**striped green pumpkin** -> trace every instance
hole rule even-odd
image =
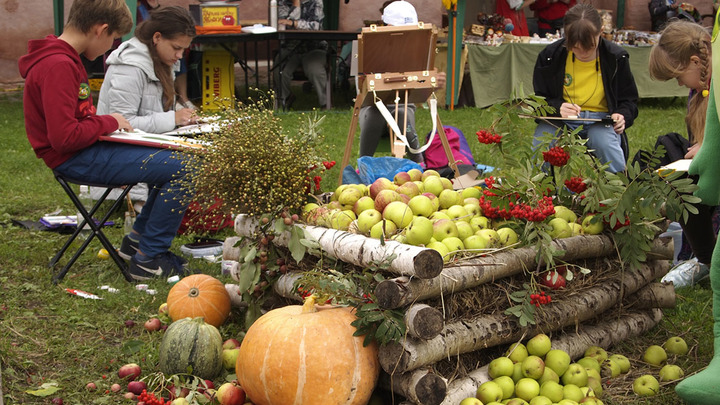
[[[212,325],[205,323],[202,317],[186,318],[175,321],[166,329],[159,351],[159,365],[162,372],[169,375],[183,373],[191,374],[204,379],[212,379],[222,372],[222,338],[217,328]]]

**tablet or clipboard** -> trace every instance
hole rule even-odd
[[[116,142],[135,145],[169,149],[184,150],[203,150],[207,142],[195,139],[179,136],[167,134],[153,134],[136,130],[132,132],[117,131],[110,134],[98,137],[100,141]]]
[[[550,121],[556,121],[579,122],[597,122],[602,123],[608,125],[613,125],[614,122],[611,116],[606,116],[608,117],[598,119],[598,118],[565,117],[545,116],[540,116],[526,115],[522,114],[518,116],[521,118],[527,118],[543,120]]]
[[[661,175],[668,175],[671,173],[678,171],[683,172],[687,172],[692,161],[692,159],[680,159],[667,165],[662,166],[656,170]]]

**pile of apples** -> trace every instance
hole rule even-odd
[[[483,188],[473,187],[455,191],[450,180],[442,177],[434,170],[421,171],[413,169],[395,175],[393,181],[385,178],[379,178],[369,186],[362,184],[347,184],[339,186],[334,192],[330,203],[320,206],[314,203],[307,204],[303,210],[304,219],[309,224],[341,230],[349,230],[375,238],[382,238],[438,250],[446,261],[451,259],[451,252],[512,247],[518,244],[520,235],[504,221],[493,221],[483,215],[480,203]],[[552,238],[570,237],[581,233],[597,234],[603,231],[603,221],[592,221],[592,214],[579,221],[575,213],[567,207],[555,206],[555,214],[547,220],[552,230],[548,232]]]
[[[601,347],[593,346],[586,349],[583,358],[573,362],[567,352],[552,347],[550,338],[544,334],[538,334],[525,343],[514,343],[503,356],[493,359],[488,366],[488,373],[491,379],[478,386],[476,396],[463,399],[459,405],[497,405],[501,404],[518,405],[578,405],[603,405],[601,398],[603,392],[602,381],[614,378],[629,371],[631,367],[630,359],[620,354],[610,354]],[[683,377],[683,372],[678,366],[666,364],[668,352],[675,354],[686,354],[688,350],[687,344],[681,337],[671,337],[662,347],[657,345],[649,346],[643,357],[643,361],[653,366],[661,367],[659,374],[660,381],[673,381]],[[647,374],[635,379],[632,390],[639,396],[653,396],[659,391],[659,382],[654,376]]]

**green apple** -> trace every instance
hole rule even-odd
[[[474,234],[464,239],[463,238],[463,243],[467,251],[468,250],[479,250],[488,248],[488,240],[476,234]]]
[[[515,387],[515,383],[510,376],[504,376],[504,375],[493,379],[492,381],[496,382],[503,390],[503,400],[506,399],[511,398],[514,394]]]
[[[669,338],[663,345],[667,353],[671,354],[680,355],[684,355],[688,353],[688,346],[684,339],[678,336],[674,336]]]
[[[464,241],[467,238],[475,234],[470,224],[464,221],[456,221],[455,224],[458,231],[458,238]]]
[[[577,221],[577,216],[573,211],[568,208],[564,206],[555,206],[554,208],[555,214],[553,215],[557,218],[561,218],[565,219],[568,223],[573,223]]]
[[[633,383],[633,390],[636,395],[645,397],[649,396],[653,396],[659,392],[659,383],[655,377],[649,374],[645,374],[635,379]]]
[[[611,359],[606,359],[602,364],[601,375],[606,378],[615,378],[621,374],[621,369],[620,365]]]
[[[461,205],[453,205],[447,208],[447,214],[451,219],[456,220],[461,219],[467,222],[470,218],[470,215],[466,209]],[[440,197],[441,203],[442,208],[442,194]],[[468,224],[469,226],[469,221]]]
[[[561,380],[564,385],[573,384],[579,387],[586,386],[588,377],[587,373],[585,369],[582,365],[575,363],[571,363],[561,377]]]
[[[520,379],[525,378],[523,374],[522,373],[522,362],[516,362],[518,363],[514,363],[513,373],[511,377],[516,384]]]
[[[530,402],[529,400],[529,405],[552,405],[553,401],[546,397],[541,395],[534,397]]]
[[[448,237],[458,237],[459,233],[455,224],[452,220],[448,219],[439,219],[433,222],[433,236],[437,241],[442,242],[442,240]]]
[[[515,343],[510,346],[505,354],[507,357],[515,363],[520,363],[528,357],[527,349],[525,345],[521,343]]]
[[[330,224],[333,229],[341,230],[345,231],[348,230],[350,223],[356,219],[355,213],[351,210],[344,210],[334,213],[331,218]]]
[[[477,217],[481,215],[482,211],[479,205],[477,204],[467,203],[467,199],[466,198],[465,203],[463,206],[467,212],[470,217],[467,221],[469,222],[471,218]]]
[[[542,377],[545,367],[543,360],[539,357],[534,355],[530,355],[522,361],[522,371],[524,376],[536,380],[540,379]]]
[[[643,357],[643,361],[649,364],[654,366],[659,367],[665,364],[667,360],[667,355],[665,351],[661,346],[656,345],[652,345],[645,350]]]
[[[393,183],[394,183],[399,186],[408,182],[414,181],[412,179],[412,178],[408,172],[403,171],[396,173],[393,179]]]
[[[558,402],[564,398],[563,386],[556,382],[552,381],[546,381],[541,385],[540,390],[540,395],[548,398],[554,403]]]
[[[503,390],[496,382],[488,381],[481,384],[478,388],[476,394],[476,398],[484,403],[488,403],[494,401],[498,402],[502,400],[503,396]]]
[[[568,223],[564,218],[555,218],[551,219],[548,223],[551,229],[548,233],[553,239],[557,239],[564,238],[572,236],[572,231]]]
[[[531,338],[526,344],[527,349],[529,354],[541,357],[545,356],[551,349],[551,341],[549,337],[544,333],[540,333]],[[501,229],[507,229],[506,227]]]
[[[408,175],[410,175],[410,179],[413,181],[420,181],[422,178],[422,171],[414,168],[407,171]]]
[[[503,356],[494,359],[489,363],[488,368],[488,372],[489,376],[493,379],[497,378],[501,376],[512,376],[514,365],[513,361],[508,358]]]
[[[184,397],[178,397],[180,398],[175,398],[171,403],[170,401],[170,405],[190,405],[190,402]]]
[[[483,405],[482,401],[474,397],[469,397],[464,399],[458,404],[461,405]]]
[[[630,369],[631,365],[629,360],[626,356],[619,354],[613,354],[609,356],[609,359],[614,361],[619,365],[621,369],[621,373],[627,373]]]
[[[587,369],[592,369],[598,372],[598,374],[601,370],[601,366],[597,359],[593,357],[584,357],[576,361],[577,363],[581,365]]]
[[[365,235],[369,234],[373,226],[382,220],[382,214],[378,211],[373,208],[373,209],[364,210],[358,215],[357,222],[358,231]]]
[[[461,196],[457,191],[450,189],[444,189],[438,196],[441,208],[446,209],[450,208],[454,205],[462,205],[463,200]]]
[[[598,397],[602,395],[603,391],[601,379],[598,375],[598,378],[589,376],[588,379],[588,384],[587,386],[592,389],[596,396]]]
[[[442,240],[441,243],[445,244],[448,248],[451,253],[453,252],[465,250],[465,248],[463,242],[457,237],[450,236],[452,237],[447,237]]]
[[[563,399],[567,399],[573,401],[578,402],[584,398],[585,396],[579,386],[571,383],[563,385]]]
[[[602,348],[598,346],[590,346],[585,350],[584,355],[586,357],[591,357],[595,359],[601,365],[608,357],[608,353]]]
[[[516,383],[515,388],[515,393],[516,397],[520,398],[526,401],[530,401],[533,398],[539,395],[540,391],[540,387],[538,383],[535,379],[526,377],[521,379]]]
[[[396,225],[391,221],[384,219],[374,225],[373,225],[370,231],[370,237],[377,239],[383,238],[384,239],[389,239],[397,230]]]
[[[377,196],[374,199],[375,204],[374,208],[379,212],[383,212],[386,206],[392,202],[397,201],[403,202],[401,195],[393,190],[386,189],[379,192]]]
[[[504,405],[528,405],[528,402],[521,398],[517,397],[504,401],[503,402]]]
[[[500,243],[500,238],[497,232],[493,229],[481,229],[476,232],[476,235],[480,236],[481,238],[485,238],[487,243],[488,248],[498,247]]]
[[[439,200],[437,196],[435,194],[427,192],[423,192],[422,196],[423,195],[429,198],[433,204],[435,212],[436,210],[437,212],[440,208]]]
[[[347,187],[341,193],[338,198],[339,203],[345,206],[353,206],[363,196],[362,192],[355,188]]]
[[[448,262],[451,259],[450,252],[447,246],[441,242],[436,241],[432,241],[426,245],[426,248],[434,249],[434,250],[438,251],[443,258],[444,262]]]
[[[369,189],[367,185],[363,184],[350,184],[349,187],[355,188],[361,192],[363,196],[369,196]]]
[[[452,183],[449,179],[442,177],[441,176],[441,181],[443,185],[444,189],[453,190],[453,187]],[[462,201],[462,196],[460,196],[461,198]]]
[[[683,378],[684,374],[683,370],[679,366],[675,365],[666,364],[666,365],[662,367],[659,373],[659,380],[660,382],[677,380]]]
[[[398,229],[402,229],[408,226],[412,221],[414,217],[413,212],[408,205],[402,202],[398,201],[393,201],[386,206],[383,212],[383,218],[392,221],[396,225]]]
[[[595,378],[600,381],[602,381],[600,372],[592,368],[585,368],[586,371],[588,375],[588,378]]]
[[[499,242],[501,246],[505,247],[510,246],[515,244],[520,240],[517,234],[512,228],[504,227],[497,230],[497,233],[499,237]]]
[[[395,191],[400,194],[404,194],[411,198],[420,195],[421,191],[418,185],[413,182],[406,182],[398,187]]]
[[[482,192],[479,188],[475,187],[470,187],[462,190],[461,189],[461,194],[464,199],[467,198],[478,198],[478,199],[482,196]]]
[[[359,216],[362,212],[370,209],[374,209],[374,200],[368,196],[362,196],[353,206],[353,212]]]
[[[575,222],[573,222],[568,224],[571,230],[573,236],[581,235],[583,233],[582,226],[579,224]]]
[[[578,405],[578,402],[572,400],[566,399],[564,399],[559,402],[555,404],[558,405]]]
[[[407,238],[404,234],[400,234],[396,233],[390,237],[390,240],[395,241],[399,243],[410,244],[407,242]]]
[[[222,359],[223,367],[227,370],[234,370],[237,360],[237,358],[240,352],[240,348],[238,347],[231,349],[222,349]]]
[[[486,229],[490,228],[490,221],[487,217],[481,216],[477,216],[479,217],[474,217],[470,219],[470,224],[473,228],[473,229],[476,233],[481,229]]]
[[[441,177],[431,176],[423,179],[424,188],[425,192],[431,193],[436,196],[439,196],[444,189],[444,187],[440,178]]]
[[[601,218],[597,217],[593,214],[589,214],[584,217],[581,223],[582,229],[584,234],[592,235],[596,235],[602,233],[604,226]]]
[[[424,193],[424,183],[422,181],[418,180],[417,181],[413,181],[418,187],[419,191],[420,189],[421,194]]]
[[[425,181],[424,180],[430,177],[440,177],[440,174],[436,170],[428,169],[422,173],[421,180]]]
[[[428,218],[434,221],[441,219],[445,219],[450,220],[450,218],[447,214],[446,211],[435,211],[435,212],[431,214]]]
[[[544,369],[543,374],[538,381],[541,385],[545,382],[549,381],[553,381],[559,383],[560,379],[556,372],[550,368],[546,366]]]
[[[331,201],[338,201],[339,197],[345,189],[349,187],[351,185],[347,184],[340,184],[334,191],[331,197]]]
[[[415,215],[419,215],[421,216],[428,217],[433,214],[436,210],[433,203],[427,196],[423,195],[417,195],[419,196],[412,197],[408,203],[409,206],[412,210]]]
[[[433,225],[431,220],[421,216],[416,216],[406,229],[405,235],[409,244],[418,246],[419,245],[427,245],[432,237],[433,233]]]

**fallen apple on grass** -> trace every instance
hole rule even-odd
[[[143,381],[132,381],[128,383],[128,391],[136,395],[140,395],[141,394],[143,390],[147,389],[147,384]]]
[[[162,325],[161,321],[157,318],[150,318],[149,320],[145,322],[144,326],[147,331],[152,332],[160,330]]]
[[[651,375],[647,374],[635,379],[633,383],[633,390],[636,395],[645,397],[648,396],[652,396],[658,393],[659,389],[659,383],[655,377]]]
[[[141,374],[141,370],[140,366],[134,363],[130,363],[124,365],[118,369],[118,377],[125,380],[129,381],[133,381],[137,379]]]
[[[689,352],[688,346],[684,339],[677,336],[675,336],[670,338],[665,342],[663,346],[666,352],[666,353],[678,355],[685,355]]]
[[[221,405],[243,405],[245,401],[246,397],[245,391],[240,387],[236,384],[232,383],[223,383],[217,391],[215,397]]]

